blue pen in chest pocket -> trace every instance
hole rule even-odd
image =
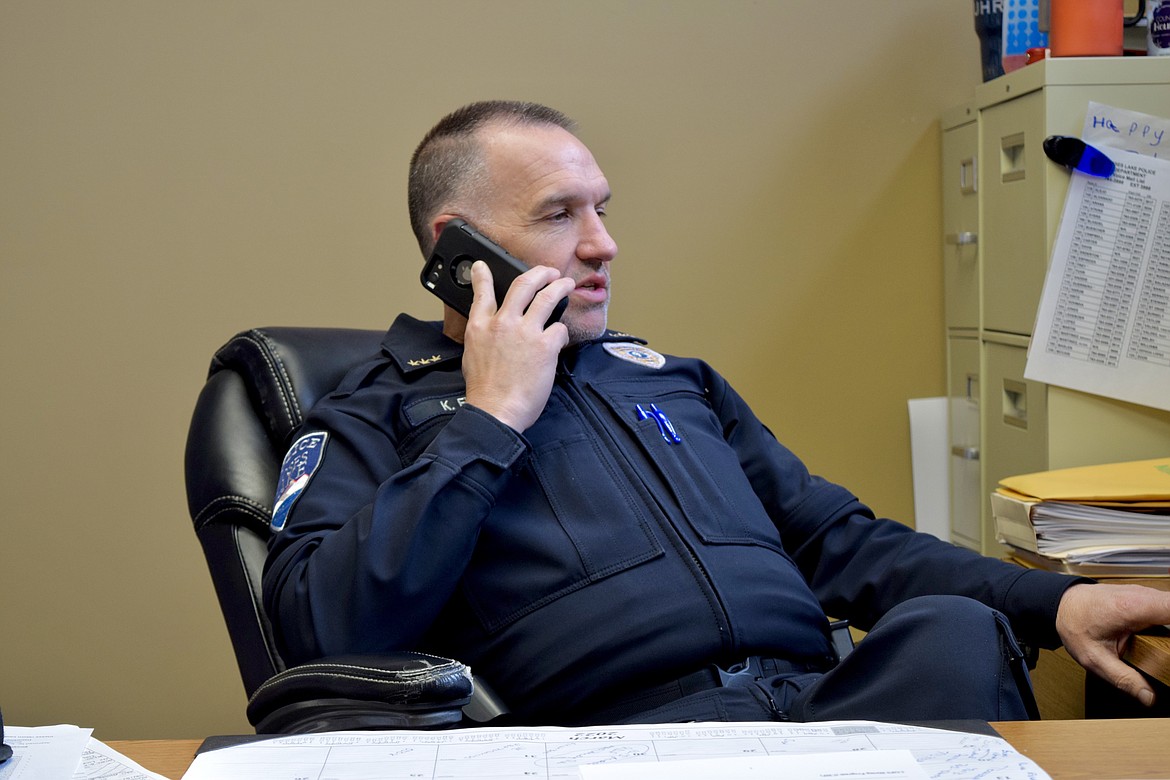
[[[657,424],[663,439],[669,444],[676,444],[681,443],[682,439],[667,415],[653,403],[645,406],[636,403],[635,408],[638,420],[653,419]]]

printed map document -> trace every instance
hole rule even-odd
[[[1074,171],[1045,283],[1025,369],[1025,378],[1170,411],[1170,161],[1127,151],[1101,147],[1117,166],[1110,179],[1096,178]]]
[[[763,759],[775,756],[822,754],[810,758],[821,767],[821,775],[797,774],[792,777],[820,777],[836,763],[833,754],[871,752],[875,766],[899,767],[905,755],[879,756],[877,751],[907,751],[926,776],[956,780],[993,777],[1002,780],[1048,777],[1039,767],[1000,738],[988,735],[865,721],[838,721],[802,724],[768,723],[704,723],[568,728],[486,728],[425,731],[339,732],[274,738],[199,753],[182,780],[207,780],[224,777],[275,780],[315,777],[354,780],[361,778],[418,778],[422,780],[480,777],[511,777],[538,780],[591,780],[580,767],[627,764],[647,778],[655,763],[716,759]],[[910,767],[901,767],[898,774],[883,777],[915,777]],[[836,773],[838,778],[874,777],[870,775]]]

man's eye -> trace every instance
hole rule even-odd
[[[548,219],[555,222],[564,221],[568,219],[569,215],[567,211],[561,211],[550,215]]]

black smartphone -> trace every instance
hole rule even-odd
[[[473,297],[471,282],[471,266],[477,260],[483,260],[492,272],[497,304],[501,304],[514,279],[529,268],[462,219],[452,219],[443,229],[431,256],[424,266],[420,278],[423,286],[461,314],[468,316]],[[567,297],[559,301],[545,327],[559,320],[568,304]]]

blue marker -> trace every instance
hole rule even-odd
[[[1077,138],[1053,135],[1043,140],[1043,148],[1046,155],[1055,162],[1094,177],[1109,178],[1115,170],[1115,163],[1101,151]]]

